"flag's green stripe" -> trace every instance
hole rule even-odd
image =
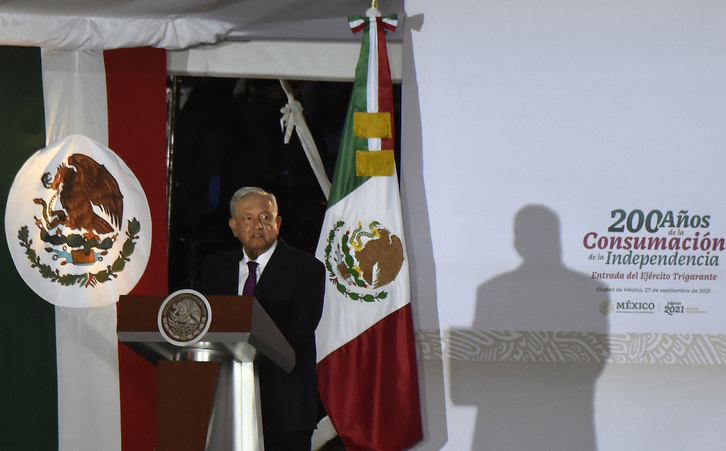
[[[0,290],[0,342],[2,346],[2,361],[0,365],[0,449],[4,451],[37,450],[58,450],[58,415],[55,331],[55,311],[52,305],[42,300],[30,290],[17,273],[7,248],[4,244],[0,249]],[[0,199],[5,207],[9,190],[17,172],[28,158],[45,144],[44,110],[40,50],[36,48],[0,47],[0,153],[3,163],[0,167]],[[3,238],[5,233],[3,220]]]
[[[356,169],[355,154],[356,150],[368,150],[367,138],[355,138],[353,131],[353,112],[366,112],[367,103],[366,98],[369,50],[369,23],[367,23],[363,32],[363,37],[359,59],[356,70],[354,85],[343,131],[328,203],[328,209],[364,183],[369,177],[356,177]]]

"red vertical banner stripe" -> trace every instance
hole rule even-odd
[[[111,50],[104,52],[107,88],[109,135],[109,146],[127,165],[135,175],[144,189],[151,212],[152,222],[152,247],[146,271],[132,292],[136,294],[167,295],[168,286],[167,262],[166,193],[166,50],[145,48]],[[124,451],[152,451],[154,446],[156,383],[156,368],[120,343],[119,351],[122,445]]]
[[[391,138],[381,139],[381,150],[394,150],[394,135],[395,131],[393,97],[393,91],[385,35],[386,29],[382,17],[376,18],[377,24],[376,37],[378,49],[378,103],[380,112],[386,112],[390,113]]]

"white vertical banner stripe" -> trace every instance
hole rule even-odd
[[[118,355],[116,329],[116,308],[113,304],[105,307],[85,308],[56,307],[56,330],[58,381],[59,435],[59,451],[93,450],[98,451],[117,451],[121,449]],[[61,52],[42,50],[44,99],[46,116],[46,134],[48,143],[71,134],[82,134],[104,145],[108,145],[108,126],[105,70],[102,52],[80,51]]]
[[[108,145],[108,127],[105,70],[102,53],[87,51],[57,51],[42,49],[43,78],[45,105],[46,145],[72,134],[84,135],[106,146]]]
[[[368,71],[367,88],[367,112],[371,113],[375,113],[379,112],[379,59],[378,36],[377,30],[378,26],[377,20],[370,19],[369,40]],[[382,150],[381,138],[368,138],[368,150]]]
[[[378,112],[379,80],[378,46],[377,31],[377,20],[370,20],[369,41],[368,67],[367,90],[367,112],[371,113]]]

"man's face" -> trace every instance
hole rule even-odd
[[[243,245],[245,252],[250,259],[255,259],[272,245],[278,236],[282,219],[277,214],[272,203],[265,195],[248,195],[239,200],[236,205],[234,217],[229,220],[229,224],[234,236],[238,238]]]

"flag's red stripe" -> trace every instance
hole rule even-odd
[[[109,148],[119,155],[139,180],[145,192],[151,212],[152,222],[152,247],[146,271],[132,293],[166,295],[168,290],[166,244],[166,53],[162,49],[137,48],[133,49],[122,49],[104,52],[107,86],[109,134]],[[154,449],[155,427],[156,368],[120,343],[119,351],[122,445],[124,451],[150,451]]]
[[[384,318],[362,334],[329,355],[318,364],[319,382],[322,400],[348,451],[368,450],[399,451],[421,440],[422,436],[414,338],[410,303]]]
[[[153,451],[155,444],[157,374],[156,367],[147,361],[125,345],[119,342],[119,370],[121,405],[121,423],[122,451]]]
[[[388,20],[387,20],[384,18],[382,23],[384,28],[389,31],[395,31],[397,27],[397,22],[396,20],[395,24]]]
[[[379,104],[379,112],[389,112],[391,117],[391,139],[382,139],[381,146],[381,150],[394,150],[394,144],[393,134],[395,129],[394,122],[393,96],[390,69],[385,36],[384,24],[382,18],[377,19],[377,36],[371,36],[371,39],[377,39],[378,43],[378,56]]]
[[[108,51],[104,53],[106,71],[109,132],[109,148],[119,155],[134,173],[143,187],[150,207],[152,220],[152,248],[146,271],[134,289],[132,293],[166,295],[168,289],[166,243],[166,64],[166,53],[164,49],[137,48]]]

